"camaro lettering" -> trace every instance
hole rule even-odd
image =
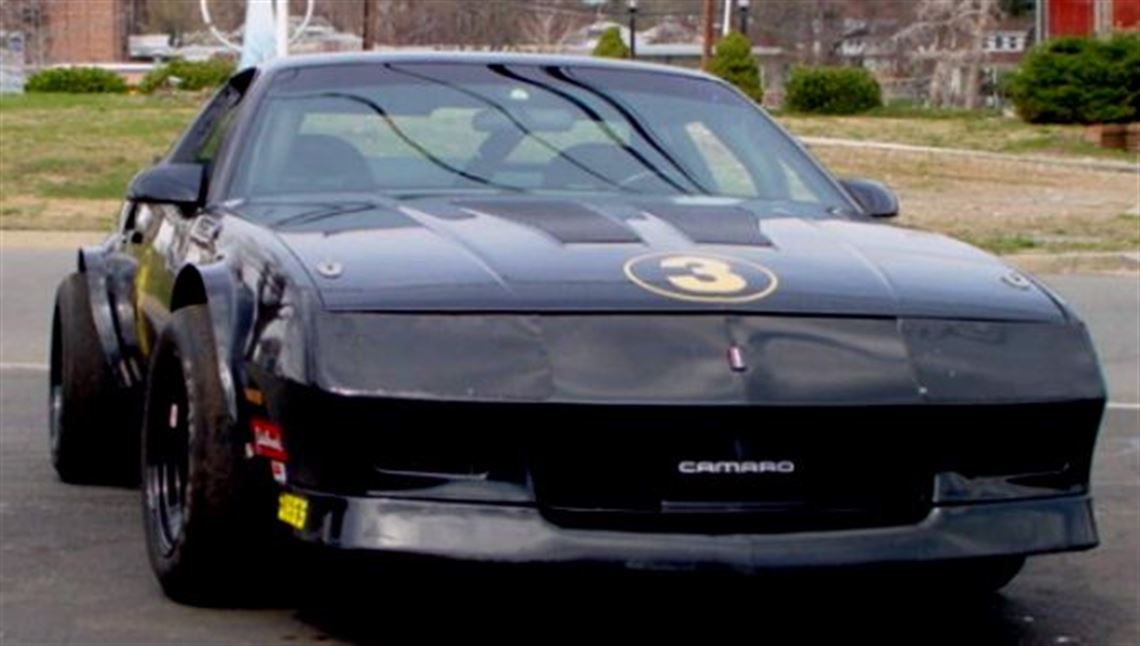
[[[688,475],[703,474],[734,474],[767,473],[790,474],[795,472],[795,463],[786,459],[779,461],[683,461],[678,464],[678,472]]]

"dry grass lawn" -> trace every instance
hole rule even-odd
[[[1140,251],[1140,174],[1083,170],[1017,162],[1011,163],[911,153],[818,147],[814,152],[839,175],[875,178],[888,184],[899,193],[903,211],[898,224],[946,233],[999,253],[1097,251]]]

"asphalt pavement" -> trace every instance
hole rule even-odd
[[[751,642],[1054,644],[1134,645],[1140,643],[1140,282],[1136,277],[1048,276],[1043,278],[1083,314],[1097,343],[1114,402],[1102,427],[1094,471],[1094,492],[1102,545],[1091,552],[1032,558],[1021,576],[1000,594],[971,600],[933,594],[904,580],[880,575],[820,573],[744,578],[524,568],[468,568],[442,564],[390,564],[367,559],[318,563],[313,572],[298,572],[292,586],[261,607],[232,610],[189,608],[166,600],[151,576],[145,555],[137,491],[117,488],[75,487],[59,483],[48,462],[46,420],[46,358],[52,296],[57,281],[74,266],[74,251],[4,248],[0,250],[0,644],[370,642],[460,634],[471,640],[507,636],[534,640],[581,635],[597,639],[624,637],[712,640],[740,636]]]

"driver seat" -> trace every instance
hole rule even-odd
[[[355,146],[345,140],[335,136],[307,134],[295,138],[289,150],[288,159],[282,171],[281,189],[292,191],[302,190],[329,191],[372,191],[375,187],[375,182],[366,159]]]

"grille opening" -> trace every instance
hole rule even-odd
[[[308,391],[286,399],[291,409],[284,432],[294,461],[289,476],[315,490],[356,495],[423,488],[425,477],[492,485],[509,484],[517,494],[509,504],[534,504],[549,521],[564,527],[708,533],[808,531],[917,523],[930,512],[936,473],[953,471],[968,477],[1050,474],[1048,481],[1087,482],[1089,456],[1100,413],[1099,402],[989,406],[772,407],[727,406],[645,406],[466,403],[343,397]],[[677,471],[682,460],[790,460],[796,464],[793,474],[751,473],[687,477]]]

